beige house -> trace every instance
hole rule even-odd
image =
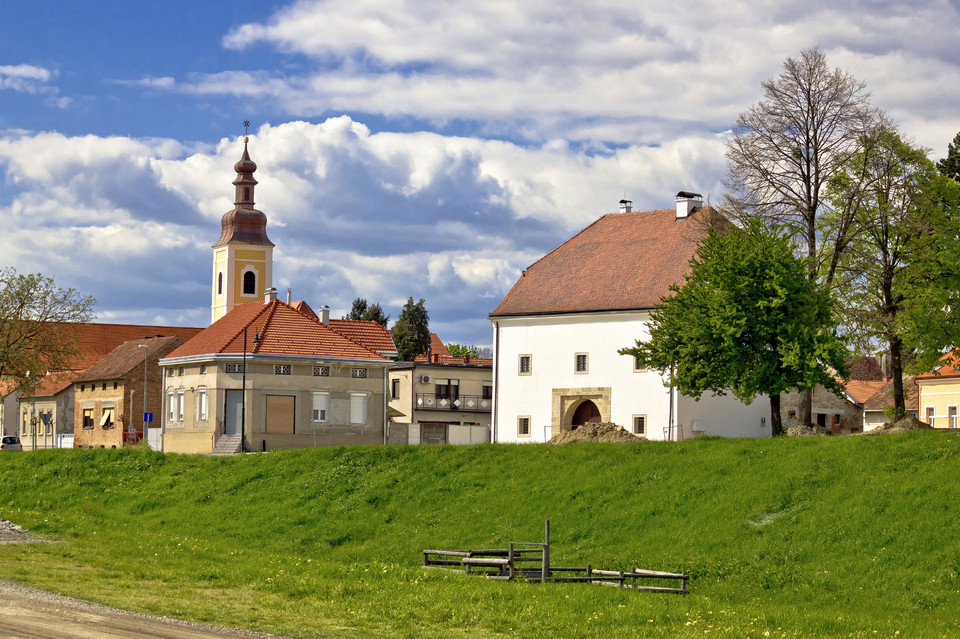
[[[386,439],[385,398],[388,370],[393,361],[269,295],[270,300],[240,305],[159,362],[164,374],[165,406],[163,412],[162,451],[188,453],[232,453],[240,450],[257,451],[330,445],[383,444]]]
[[[73,380],[74,396],[74,448],[116,448],[137,443],[143,438],[149,425],[144,421],[145,412],[155,416],[161,409],[161,379],[157,361],[184,343],[178,336],[137,339],[125,342]]]
[[[950,429],[959,428],[958,413],[960,405],[960,351],[954,351],[943,356],[938,366],[934,371],[916,376],[915,381],[918,387],[919,418],[935,428]]]
[[[493,399],[492,360],[475,359],[434,354],[429,362],[425,360],[399,364],[389,372],[389,411],[388,441],[392,444],[468,444],[489,442]]]

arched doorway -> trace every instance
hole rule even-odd
[[[597,423],[601,422],[601,415],[599,409],[593,401],[589,400],[584,400],[576,409],[571,420],[571,430],[577,429],[578,427],[587,423],[595,422]]]

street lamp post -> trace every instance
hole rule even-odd
[[[149,349],[148,345],[138,345],[138,348],[144,348],[144,368],[143,389],[142,393],[143,397],[142,428],[142,439],[148,440],[147,433],[147,424],[146,420],[147,406],[147,393],[148,385],[147,381],[148,371],[148,355]],[[149,445],[149,441],[147,441],[147,445]]]
[[[244,333],[243,350],[242,373],[241,411],[241,444],[240,453],[245,452],[245,407],[246,385],[246,368],[247,346],[247,326],[244,326]],[[261,343],[261,339],[255,330],[255,335],[252,341],[255,345]]]

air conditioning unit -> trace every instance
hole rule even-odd
[[[426,384],[430,383],[431,379],[429,375],[421,375],[420,378],[420,383]]]

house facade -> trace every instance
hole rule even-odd
[[[388,422],[388,444],[463,444],[486,443],[491,442],[491,422],[493,401],[492,360],[482,360],[433,354],[429,362],[425,360],[398,364],[389,371]]]
[[[918,375],[914,378],[918,388],[918,400],[919,418],[935,428],[946,429],[956,429],[960,424],[958,420],[958,411],[960,411],[960,351],[956,350],[943,356],[934,371]]]
[[[679,394],[659,372],[638,368],[633,357],[618,354],[618,350],[648,337],[649,314],[672,284],[681,282],[698,243],[717,218],[697,194],[680,192],[675,209],[633,212],[628,201],[621,202],[621,213],[604,216],[527,268],[489,318],[493,324],[494,378],[494,410],[492,436],[495,442],[545,442],[562,430],[575,428],[590,421],[612,422],[649,439],[685,439],[697,436],[758,437],[771,435],[768,399],[760,396],[748,406],[729,396],[704,394],[699,400]]]
[[[73,447],[73,434],[78,426],[75,422],[74,379],[107,356],[122,343],[133,340],[145,340],[160,336],[176,336],[185,341],[200,332],[201,328],[101,323],[76,324],[70,338],[76,341],[78,356],[70,370],[48,371],[33,388],[29,386],[19,391],[11,385],[0,386],[1,403],[0,422],[3,435],[18,435],[29,440],[24,443],[25,450],[31,448],[35,440],[38,447]],[[33,415],[42,424],[33,429],[30,423]],[[23,433],[24,411],[27,411],[28,429]],[[48,435],[48,422],[53,424]]]
[[[125,342],[73,380],[74,404],[74,448],[116,448],[137,443],[146,436],[149,423],[145,421],[145,414],[158,415],[162,405],[162,389],[158,361],[184,343],[179,337],[173,336],[138,339]]]
[[[162,449],[166,452],[195,453],[258,451],[331,445],[385,444],[387,371],[393,362],[364,345],[347,338],[320,321],[306,316],[269,294],[266,301],[240,305],[159,362],[163,370],[165,399],[162,427]]]

